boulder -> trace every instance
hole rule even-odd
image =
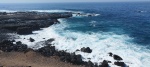
[[[16,44],[17,45],[21,45],[23,43],[21,41],[17,41]]]
[[[114,64],[118,66],[125,67],[126,66],[124,62],[114,62]]]
[[[94,64],[90,61],[88,61],[85,66],[86,67],[100,67],[96,64]]]
[[[50,39],[49,38],[46,42],[46,44],[50,44],[52,42],[56,40],[53,38]]]
[[[28,39],[31,41],[29,42],[33,42],[36,41],[32,38]]]
[[[113,58],[116,60],[123,60],[120,56],[116,55],[113,55]]]
[[[108,62],[105,60],[104,60],[101,65],[100,67],[109,67]]]
[[[82,48],[81,49],[82,52],[91,53],[93,51],[88,47],[86,48],[84,47]]]
[[[108,52],[109,56],[111,56],[112,58],[113,54],[114,53],[109,52],[109,54]]]

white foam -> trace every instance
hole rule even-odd
[[[33,32],[38,34],[34,34],[25,36],[21,35],[20,38],[21,39],[15,39],[18,41],[22,41],[22,43],[26,44],[30,47],[32,48],[36,46],[36,48],[39,48],[43,46],[44,45],[35,44],[38,43],[40,41],[46,41],[44,40],[51,38],[55,38],[55,41],[51,43],[54,45],[55,45],[58,50],[65,50],[68,52],[76,52],[76,55],[77,54],[81,54],[83,57],[84,62],[90,60],[87,58],[91,58],[91,61],[95,63],[99,63],[103,61],[104,60],[108,60],[113,62],[108,64],[112,67],[118,67],[112,64],[113,63],[116,61],[111,57],[107,55],[109,54],[107,53],[111,52],[118,55],[122,57],[124,62],[131,67],[146,67],[150,66],[149,62],[150,60],[150,51],[148,50],[143,50],[142,47],[135,45],[137,44],[132,43],[132,38],[128,37],[128,35],[118,35],[111,32],[107,32],[91,33],[90,34],[88,33],[75,32],[73,31],[64,30],[64,28],[68,27],[67,23],[64,21],[62,20],[58,20],[62,23],[61,24],[55,25],[52,26],[47,28],[43,28],[43,30]],[[92,53],[85,53],[78,51],[77,53],[76,51],[77,49],[81,49],[83,47],[89,47],[92,49]],[[34,41],[36,42],[29,42],[29,40],[25,40],[28,39],[31,37],[36,40]],[[44,38],[45,38],[47,39],[43,39]],[[24,39],[25,37],[26,39]]]
[[[29,10],[31,11],[44,12],[54,13],[55,12],[73,12],[75,11],[65,10]]]
[[[0,12],[7,12],[9,13],[14,12],[18,12],[15,10],[0,10]]]

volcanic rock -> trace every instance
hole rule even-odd
[[[125,67],[125,63],[123,62],[114,62],[114,64],[118,66]]]
[[[113,58],[116,60],[123,60],[120,56],[116,55],[113,55]]]
[[[80,49],[82,50],[80,51],[90,53],[93,51],[88,47],[86,48],[84,47]]]
[[[109,67],[108,62],[105,60],[104,60],[101,65],[100,67]]]
[[[17,29],[17,34],[23,35],[32,34],[32,29],[29,27],[21,27]]]
[[[28,39],[31,41],[29,42],[33,42],[36,41],[32,38]]]
[[[109,52],[109,54],[108,52],[109,56],[111,56],[112,58],[113,54],[114,53]]]
[[[94,64],[90,61],[89,60],[85,66],[86,67],[100,67],[96,64]]]
[[[7,40],[5,40],[1,42],[0,45],[0,50],[4,51],[5,52],[17,51],[22,52],[26,50],[27,49],[27,45],[20,43],[22,42],[18,42],[15,44],[12,43],[14,42]]]
[[[55,46],[47,46],[43,47],[37,50],[38,52],[47,57],[52,56],[53,56],[56,51],[55,48]]]
[[[75,64],[80,65],[84,63],[82,60],[82,59],[81,55],[75,55],[75,53],[70,53],[72,54],[66,53],[63,54],[61,53],[62,54],[60,58],[61,61],[68,62]]]

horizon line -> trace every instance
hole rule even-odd
[[[130,3],[130,2],[133,3],[133,2],[150,2],[150,1],[103,1],[103,2],[26,2],[25,4],[28,4],[29,3],[30,4],[30,3],[119,3],[120,2],[120,3],[123,3],[123,2],[129,2]],[[13,4],[13,3],[19,4],[19,3],[21,4],[25,2],[18,2],[18,3],[15,2],[10,3],[10,4]],[[1,3],[0,4],[7,4],[7,2]],[[9,3],[8,4],[9,4]]]

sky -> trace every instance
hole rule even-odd
[[[0,0],[0,3],[47,3],[60,2],[134,2],[139,1],[137,2],[142,1],[150,1],[150,0]]]

